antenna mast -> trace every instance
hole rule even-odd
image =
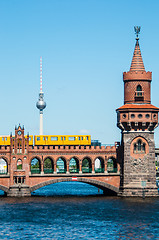
[[[39,110],[40,114],[40,132],[39,130],[40,135],[43,135],[43,109],[45,109],[46,105],[46,104],[44,100],[44,94],[42,90],[42,57],[40,57],[40,88],[39,99],[37,103],[36,102],[36,106]]]

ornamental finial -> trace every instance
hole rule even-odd
[[[134,26],[134,30],[136,35],[136,40],[139,40],[138,34],[139,36],[141,27],[139,26]]]

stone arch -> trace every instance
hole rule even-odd
[[[147,140],[146,138],[145,140],[145,138],[141,136],[138,136],[134,138],[133,139],[130,144],[130,155],[134,158],[138,157],[143,158],[144,156],[145,155],[149,153],[149,144]]]
[[[4,191],[6,194],[9,190],[10,189],[2,185],[0,185],[0,190]]]
[[[79,173],[79,163],[80,163],[78,158],[74,156],[75,157],[71,157],[69,160],[69,172],[72,173]]]
[[[96,157],[94,161],[94,165],[95,173],[104,173],[104,158],[99,156],[100,157]]]
[[[89,157],[87,156],[83,158],[82,161],[82,173],[91,173],[92,171],[92,159]]]
[[[110,173],[117,173],[117,161],[115,157],[111,156],[111,158],[110,156],[107,162],[107,172]]]
[[[113,193],[113,195],[118,193],[119,192],[119,188],[116,187],[110,184],[102,182],[97,180],[84,178],[79,177],[78,179],[77,177],[77,182],[81,182],[89,184],[94,186],[103,190],[105,194],[106,193],[112,195]],[[44,182],[33,186],[30,189],[31,193],[32,192],[42,187],[52,184],[62,182],[67,182],[72,181],[72,177],[67,177],[69,178],[62,178],[54,179],[47,181]]]
[[[61,156],[57,158],[59,159],[56,160],[56,169],[57,173],[66,173],[67,169],[67,162],[65,158],[66,157]]]
[[[36,156],[32,158],[30,162],[30,170],[32,174],[40,174],[41,172],[42,160],[38,157]]]
[[[53,161],[52,157],[49,156],[45,158],[43,163],[44,165],[44,174],[47,174],[55,172],[54,171],[54,159]]]
[[[0,157],[0,174],[7,174],[8,172],[8,162],[6,158],[2,157]]]

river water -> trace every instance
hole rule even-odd
[[[66,183],[60,183],[41,188],[33,193],[32,197],[26,198],[11,198],[0,196],[0,239],[55,239],[59,240],[64,239],[83,239],[115,239],[159,239],[159,198],[149,199],[124,199],[116,197],[107,197],[102,195],[102,191],[98,192],[98,189],[92,186],[82,183],[68,182]]]

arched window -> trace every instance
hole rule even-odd
[[[136,91],[142,91],[142,89],[141,85],[138,85],[136,89]]]
[[[142,139],[138,139],[136,143],[134,143],[134,153],[145,153],[146,149],[146,144],[142,142],[144,141],[140,140]]]
[[[22,161],[23,160],[19,159],[17,161],[17,170],[22,170]]]
[[[141,140],[138,140],[138,151],[141,151]]]
[[[135,96],[138,100],[139,97],[143,97],[143,93],[141,85],[138,85],[136,88]]]
[[[8,170],[8,166],[6,161],[2,158],[0,158],[0,174],[7,174]]]

